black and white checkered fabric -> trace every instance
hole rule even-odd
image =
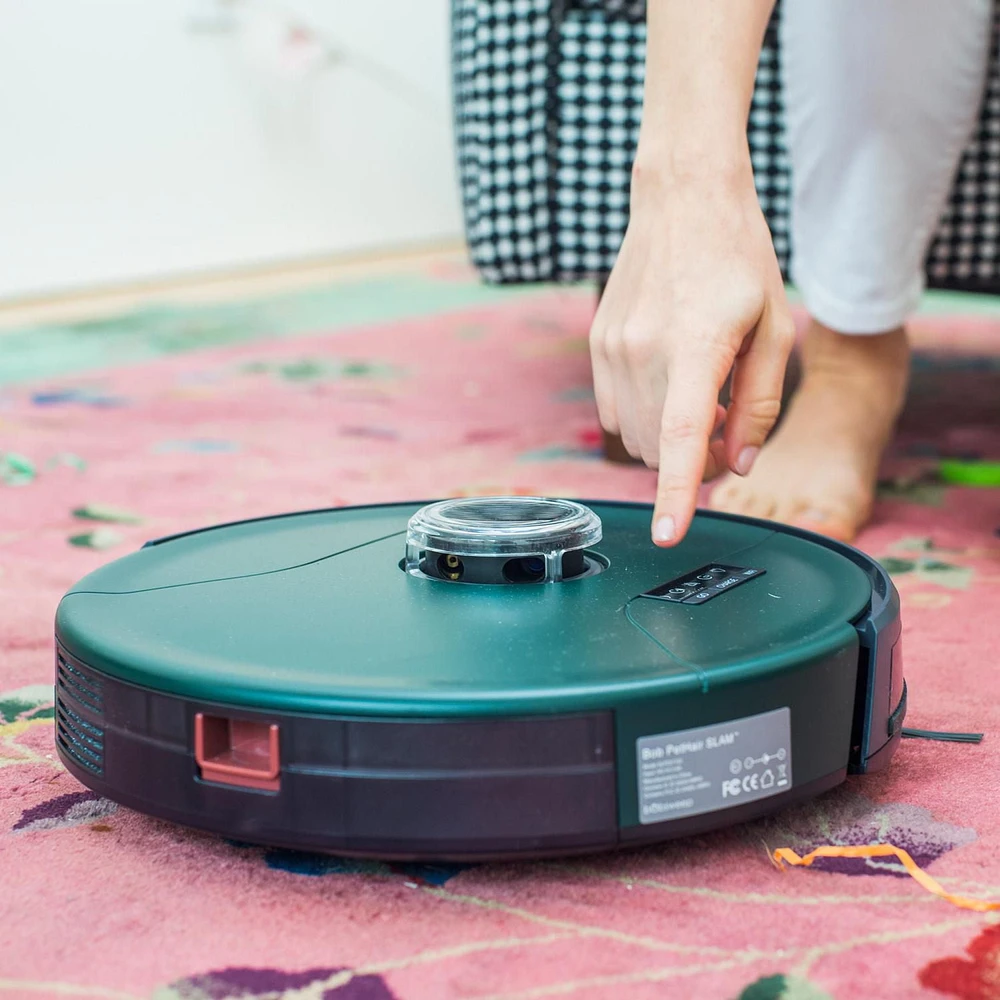
[[[640,121],[645,54],[645,0],[451,0],[455,132],[466,232],[472,260],[486,281],[498,283],[601,281],[612,268],[627,223],[630,170]],[[1000,293],[1000,6],[998,2],[989,75],[979,126],[963,157],[947,208],[927,256],[928,285]],[[790,168],[785,146],[778,33],[779,1],[762,50],[747,129],[758,194],[782,268],[787,272],[790,257],[789,214]]]

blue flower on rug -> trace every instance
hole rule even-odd
[[[280,849],[269,849],[264,852],[264,861],[268,867],[294,874],[317,877],[332,874],[365,875],[391,875],[391,869],[384,863],[316,853],[302,852]]]
[[[181,979],[155,991],[153,995],[154,1000],[265,1000],[275,1000],[298,991],[308,990],[308,995],[320,997],[324,1000],[399,1000],[379,975],[355,974],[352,970],[343,968],[317,968],[299,972],[288,972],[271,968],[227,968]]]
[[[52,406],[76,403],[98,407],[118,407],[127,405],[127,400],[120,397],[111,396],[78,388],[67,388],[35,393],[31,397],[32,403],[38,406]]]
[[[357,859],[333,855],[278,849],[266,849],[263,855],[265,863],[268,867],[298,875],[317,877],[329,875],[374,875],[384,877],[396,875],[424,886],[441,886],[471,866],[458,864],[387,863],[374,860]],[[238,848],[246,846],[232,841],[230,845]]]
[[[391,864],[392,870],[420,884],[432,886],[442,886],[463,871],[474,866],[462,864],[406,864]]]
[[[590,402],[594,400],[594,392],[593,388],[589,383],[562,390],[554,397],[561,402],[571,403],[580,402]]]

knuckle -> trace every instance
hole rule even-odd
[[[781,411],[781,400],[775,397],[750,399],[742,404],[741,408],[746,418],[755,425],[769,426],[775,423]]]
[[[604,431],[612,435],[617,435],[619,431],[617,416],[613,403],[613,399],[604,393],[596,393],[596,400],[598,420]]]
[[[641,442],[641,457],[643,462],[648,468],[657,469],[659,464],[659,452],[657,440],[650,440],[647,438]]]
[[[612,327],[604,331],[601,341],[601,349],[605,360],[611,361],[615,360],[621,356],[623,337],[620,328]]]
[[[773,329],[773,336],[782,346],[789,346],[794,343],[797,335],[796,325],[793,318],[789,316],[784,316],[775,322]]]
[[[589,335],[589,343],[591,352],[594,357],[601,360],[606,360],[608,355],[608,334],[606,329],[602,326],[595,324],[591,329]]]
[[[717,380],[721,380],[731,369],[737,355],[738,345],[728,338],[703,338],[690,340],[683,345],[683,351],[689,361]]]
[[[625,357],[631,362],[638,364],[646,364],[651,360],[655,352],[656,342],[654,337],[649,330],[639,327],[631,326],[625,328],[622,333],[622,347]]]
[[[655,346],[651,339],[645,339],[640,341],[633,341],[628,343],[625,348],[625,354],[627,359],[631,365],[637,368],[644,368],[651,364],[655,357]]]
[[[702,435],[702,429],[700,423],[691,413],[673,413],[664,415],[661,427],[660,440],[661,446],[669,446],[674,445],[678,442],[690,442]]]
[[[671,507],[675,506],[674,501],[687,497],[691,490],[691,484],[673,475],[664,475],[661,470],[660,482],[657,488],[657,501]]]

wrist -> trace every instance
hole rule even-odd
[[[714,107],[698,106],[698,111],[673,108],[669,114],[666,109],[646,108],[639,132],[634,162],[645,172],[666,175],[684,175],[706,171],[724,176],[739,175],[751,168],[746,116],[735,111],[725,111],[720,103]]]
[[[648,200],[654,201],[669,197],[673,194],[695,190],[712,197],[740,197],[751,195],[756,198],[752,164],[744,135],[742,144],[704,146],[639,143],[631,172],[631,198],[633,202]]]

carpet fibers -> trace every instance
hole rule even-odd
[[[854,780],[820,800],[751,825],[639,852],[563,862],[469,866],[383,864],[247,847],[140,816],[90,794],[62,769],[52,747],[52,618],[59,596],[82,574],[156,536],[219,521],[329,505],[500,492],[649,500],[654,482],[649,471],[603,463],[589,380],[586,340],[592,297],[572,290],[482,290],[460,268],[215,309],[156,310],[79,325],[0,336],[0,816],[0,997],[154,998],[158,1000],[412,1000],[573,998],[799,1000],[827,998],[1000,997],[1000,922],[932,897],[885,859],[777,871],[767,850],[887,842],[905,848],[951,892],[1000,900],[1000,489],[951,485],[940,473],[943,458],[1000,459],[1000,324],[995,313],[948,304],[921,314],[911,401],[887,464],[876,519],[859,544],[886,564],[902,592],[911,726],[984,731],[979,746],[906,740],[887,774]]]

